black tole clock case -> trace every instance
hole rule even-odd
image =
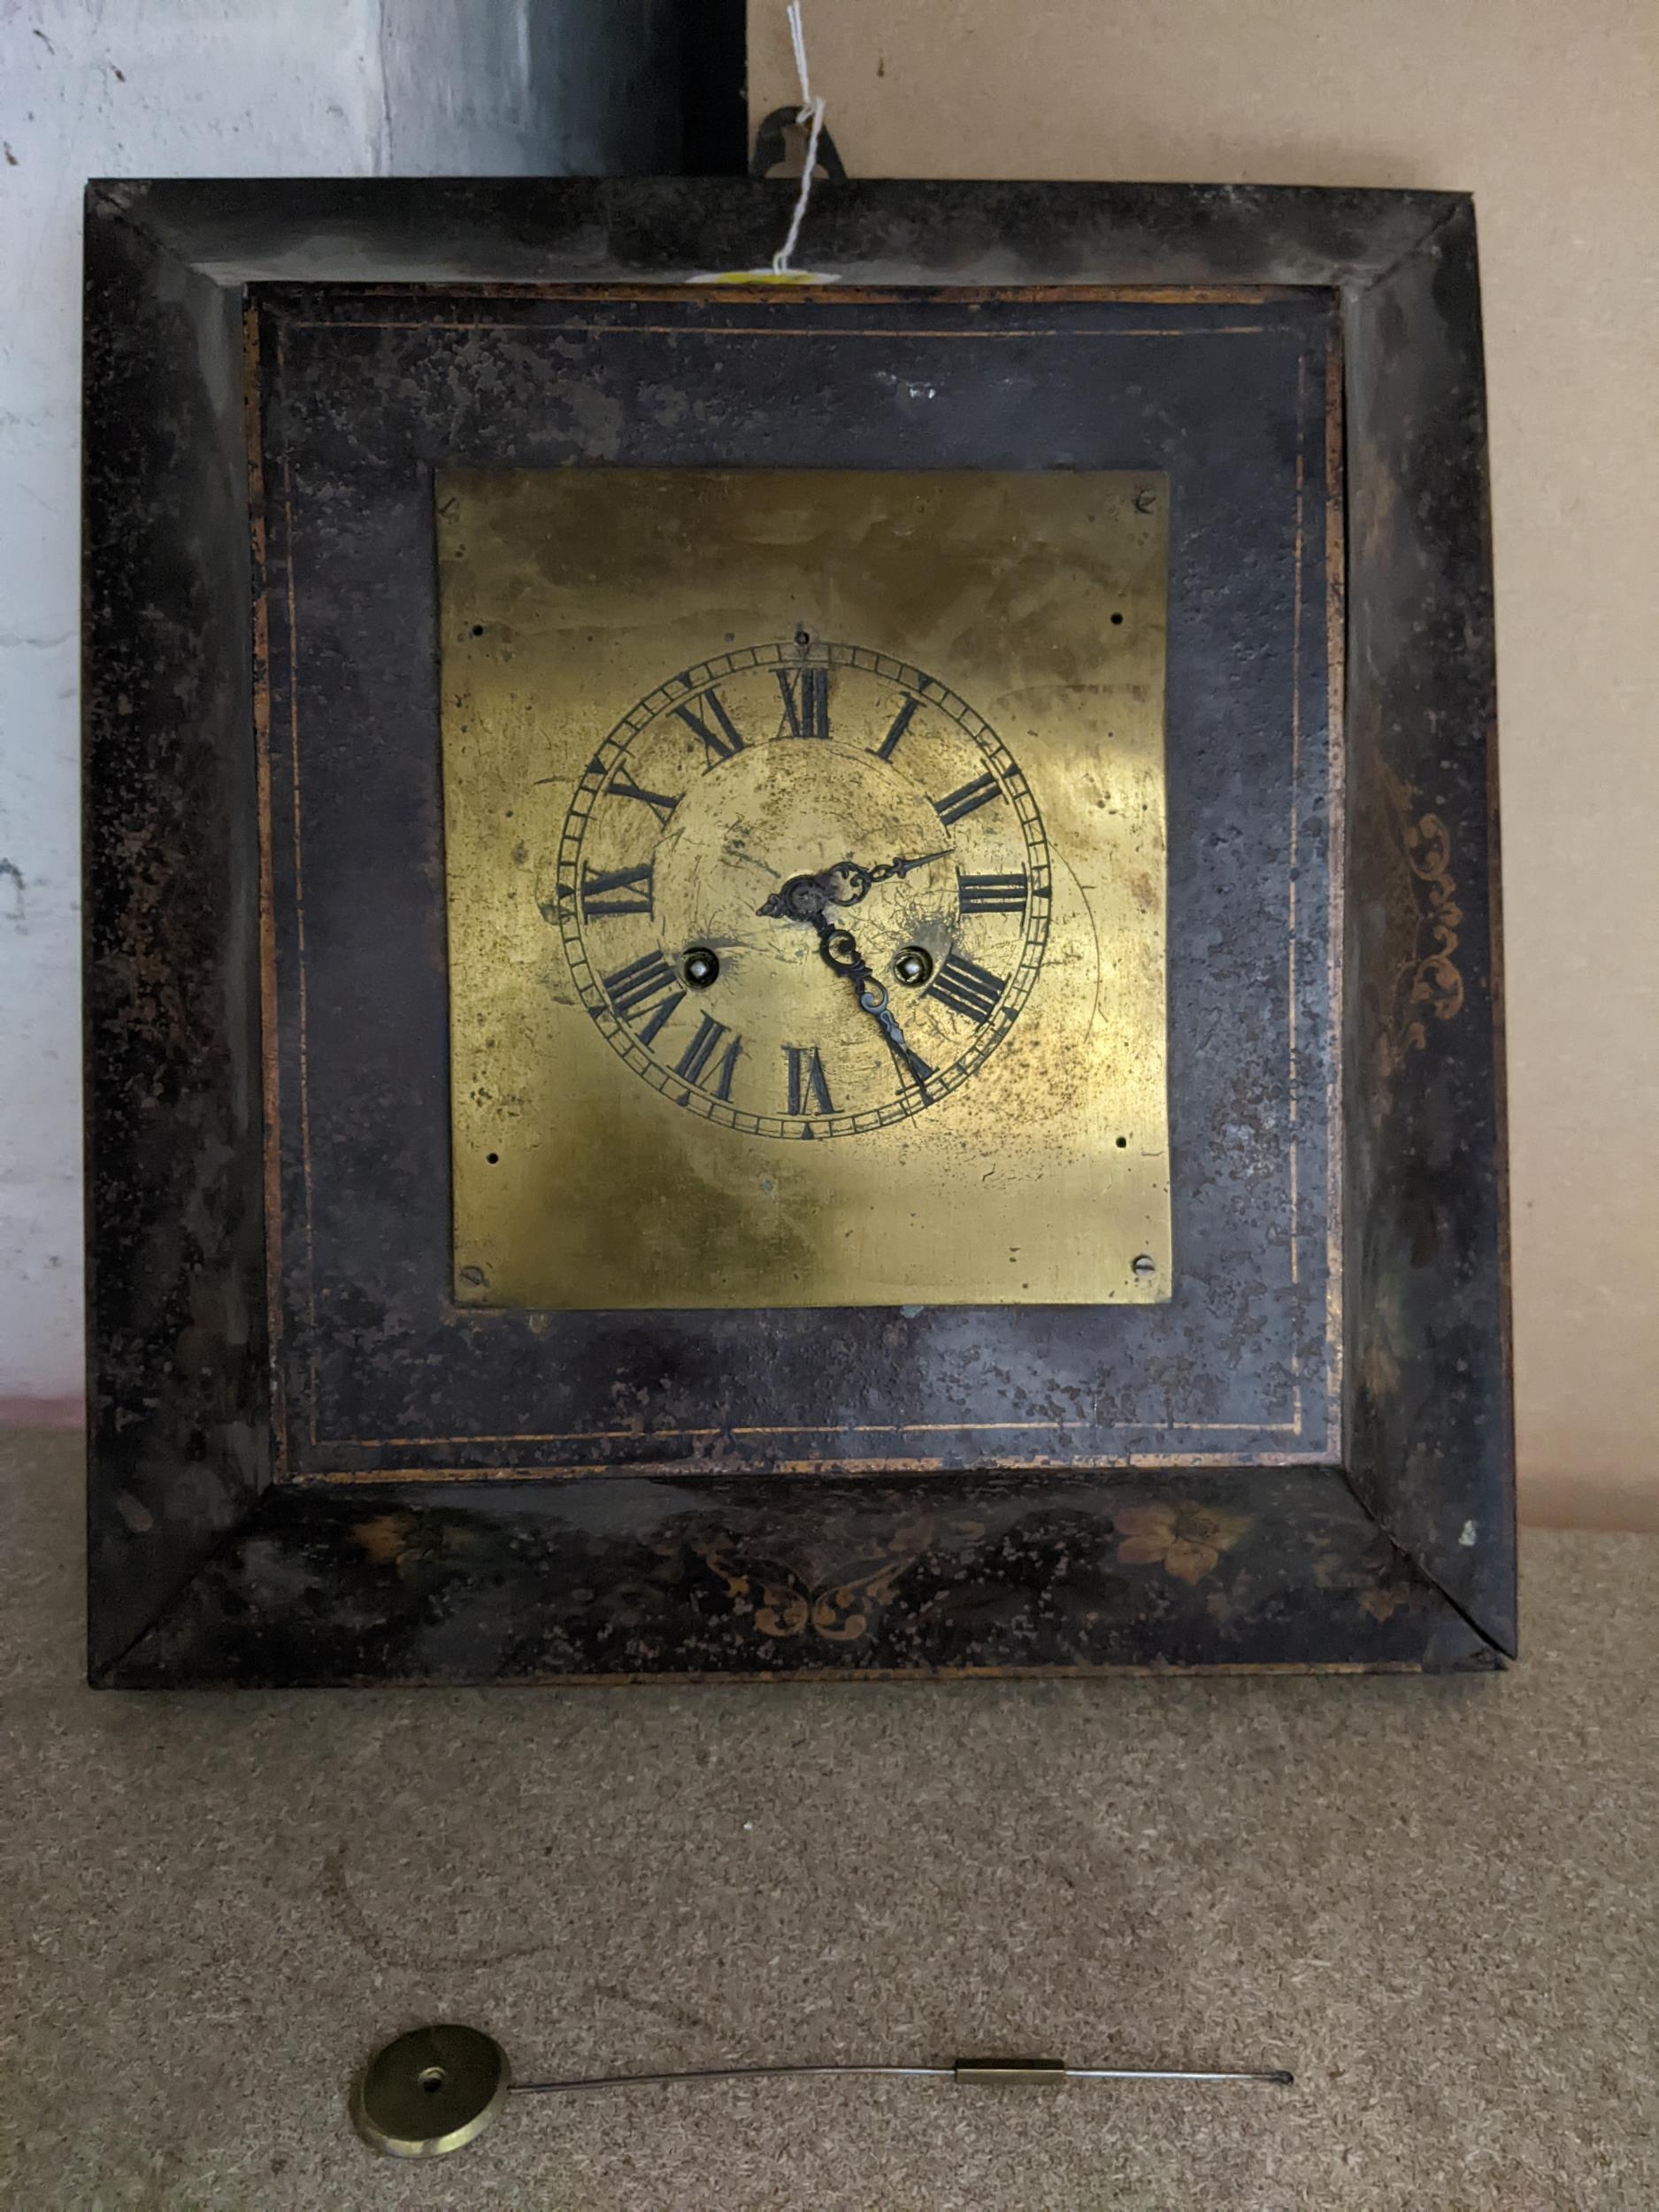
[[[1490,1669],[1515,1647],[1514,1565],[1486,436],[1472,207],[1450,194],[834,180],[814,196],[798,286],[694,281],[764,263],[792,188],[731,180],[109,183],[88,188],[86,238],[86,799],[91,1678],[114,1686],[1102,1672],[1146,1668]]]

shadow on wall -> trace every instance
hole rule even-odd
[[[79,1396],[41,1398],[17,1396],[0,1396],[0,1432],[61,1432],[80,1430],[85,1426],[85,1402]]]
[[[1548,1529],[1587,1529],[1659,1533],[1659,1489],[1650,1473],[1624,1472],[1591,1478],[1577,1471],[1571,1476],[1524,1475],[1519,1481],[1519,1516],[1524,1525]]]

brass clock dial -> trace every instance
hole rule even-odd
[[[561,837],[550,897],[576,986],[601,1034],[641,1079],[678,1106],[748,1136],[799,1141],[860,1135],[926,1111],[976,1074],[1029,999],[1048,941],[1052,890],[1048,844],[1037,804],[1018,764],[981,716],[938,680],[901,659],[802,633],[717,657],[657,685],[613,730],[580,781]]]
[[[1163,717],[1167,488],[1156,475],[1071,472],[649,470],[618,467],[441,475],[438,484],[456,1300],[465,1305],[603,1310],[1148,1302],[1172,1284],[1164,1063]]]

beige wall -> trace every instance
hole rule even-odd
[[[1659,1521],[1659,0],[804,0],[813,83],[851,175],[1170,180],[1466,188],[1476,194],[1485,286],[1498,590],[1518,1407],[1524,1502],[1532,1518]],[[750,0],[750,111],[756,119],[796,94],[781,0]],[[799,262],[811,267],[810,223]]]

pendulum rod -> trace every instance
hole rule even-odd
[[[857,2062],[757,2064],[514,2081],[503,2047],[483,2031],[457,2023],[441,2023],[406,2032],[377,2054],[352,2089],[353,2122],[372,2147],[389,2156],[431,2158],[457,2151],[495,2123],[510,2095],[552,2095],[693,2083],[795,2078],[873,2078],[943,2080],[964,2085],[1052,2086],[1069,2081],[1291,2084],[1289,2071],[1071,2067],[1056,2059],[1014,2057],[964,2058],[936,2065]]]
[[[1286,2070],[1215,2070],[1072,2067],[1055,2059],[961,2059],[946,2065],[869,2063],[771,2064],[601,2076],[511,2083],[511,2093],[556,2093],[695,2082],[800,2077],[844,2077],[947,2079],[964,2085],[1053,2085],[1064,2081],[1252,2082],[1289,2086],[1294,2076]]]

